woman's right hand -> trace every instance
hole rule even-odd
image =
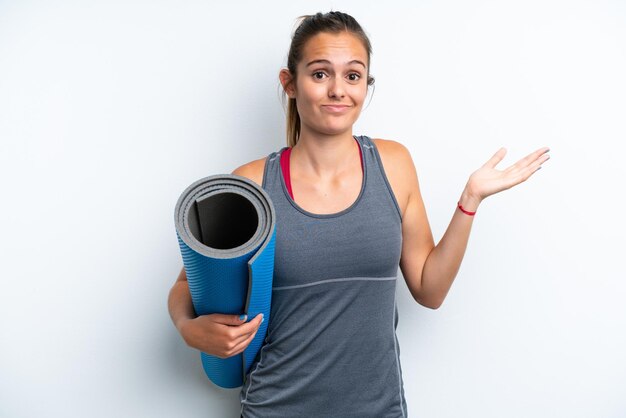
[[[255,336],[263,319],[263,314],[259,314],[252,320],[246,323],[246,318],[240,319],[239,315],[223,314],[216,313],[212,314],[197,316],[194,310],[184,267],[183,266],[176,281],[170,291],[168,299],[168,309],[173,322],[187,345],[209,354],[222,358],[230,357],[240,353],[247,347]]]
[[[254,319],[249,322],[245,322],[247,318],[245,316],[241,320],[239,315],[222,314],[214,313],[183,320],[179,324],[179,330],[186,344],[203,352],[209,354],[222,358],[227,358],[241,353],[251,342],[255,336],[263,319],[263,313],[258,314]]]

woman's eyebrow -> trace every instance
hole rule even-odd
[[[321,63],[326,64],[330,64],[332,63],[328,60],[324,59],[318,59],[310,62],[305,66],[308,67],[314,64],[318,64]],[[359,64],[363,66],[365,68],[367,68],[365,64],[362,61],[358,60],[352,60],[347,63],[347,65],[354,64]]]

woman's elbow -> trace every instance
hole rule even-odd
[[[422,306],[433,310],[437,310],[443,303],[443,299],[429,299],[414,297],[415,301]]]

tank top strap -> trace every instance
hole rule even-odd
[[[383,164],[377,147],[372,138],[366,135],[362,135],[357,137],[362,146],[363,152],[363,158],[366,165],[367,163],[368,181],[367,188],[371,191],[375,192],[375,199],[384,199],[392,204],[400,220],[402,219],[401,211],[385,172]]]
[[[263,177],[262,184],[262,188],[268,192],[274,191],[277,187],[281,185],[279,176],[281,175],[280,165],[280,161],[282,153],[289,148],[288,147],[284,147],[279,150],[270,153],[266,158]]]

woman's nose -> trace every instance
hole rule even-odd
[[[340,98],[344,97],[345,93],[344,92],[344,87],[342,84],[342,80],[337,80],[336,78],[332,78],[328,84],[329,88],[329,97],[335,97]]]

